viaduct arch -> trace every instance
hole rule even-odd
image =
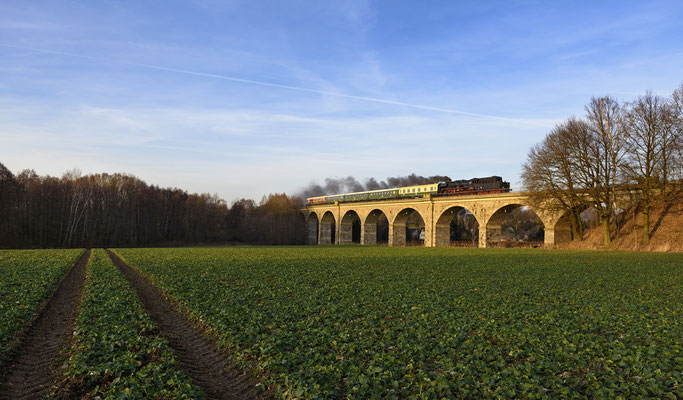
[[[385,213],[380,209],[373,209],[368,214],[362,226],[362,238],[361,243],[366,245],[389,244],[389,222]]]
[[[544,245],[551,246],[571,240],[571,230],[568,216],[559,212],[535,212],[522,192],[481,195],[450,197],[438,197],[426,196],[421,198],[342,203],[309,206],[303,209],[306,218],[307,236],[306,242],[310,244],[337,244],[358,243],[367,245],[384,244],[391,246],[404,246],[408,244],[422,244],[427,247],[446,246],[451,245],[450,224],[457,213],[463,212],[478,225],[478,247],[488,247],[494,242],[499,241],[502,235],[501,226],[507,215],[518,207],[530,207],[544,224]],[[414,238],[416,230],[424,240]]]

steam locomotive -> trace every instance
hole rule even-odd
[[[496,176],[481,178],[474,178],[467,180],[460,180],[448,182],[443,182],[397,188],[393,189],[384,189],[352,193],[306,198],[307,205],[324,204],[330,204],[336,202],[351,202],[390,199],[413,198],[427,195],[438,196],[454,196],[480,194],[503,193],[510,192],[510,183],[503,181],[501,177]]]

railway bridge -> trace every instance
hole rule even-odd
[[[524,192],[461,196],[427,196],[419,198],[322,204],[309,206],[303,209],[307,232],[307,244],[348,244],[354,242],[370,245],[378,244],[378,222],[385,217],[388,228],[388,234],[385,240],[389,246],[405,246],[407,241],[406,226],[409,220],[421,222],[420,227],[424,226],[424,247],[451,246],[450,233],[451,221],[464,209],[473,215],[479,225],[478,247],[486,247],[502,238],[501,225],[509,213],[521,206],[529,207],[527,197]],[[532,209],[543,223],[545,228],[544,243],[548,247],[571,240],[571,226],[568,218],[564,213],[543,212]],[[354,239],[353,225],[360,223],[360,235]]]

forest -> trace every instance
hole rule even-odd
[[[41,176],[28,169],[15,175],[0,162],[0,248],[51,248],[167,245],[242,242],[269,244],[292,244],[303,243],[303,221],[297,219],[295,211],[302,203],[298,198],[280,194],[265,195],[260,203],[244,199],[235,202],[230,206],[216,195],[190,193],[177,188],[164,188],[148,184],[135,176],[126,174],[97,174],[83,175],[76,171],[67,172],[60,177]]]

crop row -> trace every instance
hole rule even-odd
[[[0,314],[0,360],[10,346],[10,342],[26,323],[32,320],[39,305],[48,297],[65,273],[83,253],[83,249],[71,249],[69,250],[0,250]]]
[[[73,396],[77,395],[89,398],[202,398],[203,394],[192,385],[188,377],[178,369],[178,364],[166,339],[159,337],[152,319],[144,311],[138,297],[120,271],[116,268],[102,249],[95,249],[92,253],[88,266],[82,301],[75,334],[75,341],[65,368],[67,387],[61,389]]]
[[[635,397],[676,398],[683,368],[681,349],[683,298],[682,255],[508,250],[397,248],[350,248],[121,249],[116,251],[130,264],[141,270],[200,323],[209,325],[219,340],[245,367],[255,368],[273,392],[285,398],[372,398],[476,398],[499,397],[546,398],[631,398]]]

